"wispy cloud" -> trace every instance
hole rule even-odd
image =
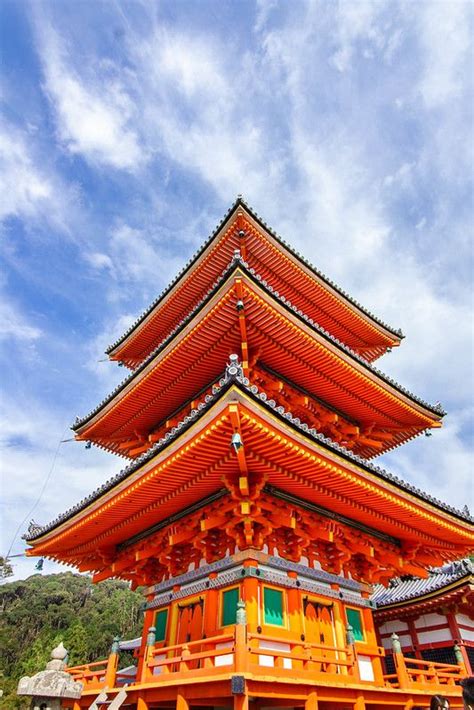
[[[49,210],[55,202],[53,182],[35,163],[28,144],[31,138],[18,128],[4,121],[0,125],[0,192],[2,196],[0,203],[0,218],[3,219],[9,216],[23,217],[29,217],[44,213]]]
[[[472,45],[473,11],[471,3],[459,2],[425,2],[419,4],[418,24],[423,52],[422,58],[423,69],[419,88],[424,101],[429,109],[442,106],[463,94],[466,78],[471,74],[473,54]]]
[[[79,66],[50,24],[40,23],[38,33],[45,76],[46,88],[55,114],[59,139],[66,150],[73,154],[78,154],[94,164],[133,171],[137,170],[147,158],[133,124],[139,122],[135,106],[111,64],[105,62],[96,67]]]
[[[41,329],[31,324],[28,320],[13,303],[7,301],[5,296],[0,298],[0,341],[10,339],[21,341],[34,341],[41,337],[42,333]]]

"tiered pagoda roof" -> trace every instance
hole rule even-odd
[[[385,581],[401,574],[424,574],[427,567],[468,554],[474,545],[472,517],[444,504],[368,462],[370,458],[404,442],[423,431],[441,425],[442,407],[424,402],[375,368],[371,361],[399,342],[402,335],[377,320],[297,256],[239,198],[226,218],[170,288],[109,351],[110,356],[135,369],[94,411],[74,424],[76,437],[133,459],[124,470],[55,521],[29,534],[30,554],[40,554],[94,572],[97,580],[119,575],[138,584],[180,574],[204,555],[208,563],[240,549],[267,547],[295,563],[303,558],[335,574],[345,574],[362,581]]]
[[[239,196],[225,217],[202,247],[169,286],[126,332],[123,336],[107,349],[109,356],[133,368],[143,361],[153,349],[175,329],[207,292],[229,263],[237,248],[250,267],[254,269],[285,298],[357,353],[372,361],[394,346],[398,346],[403,334],[384,323],[364,308],[314,267],[275,233]]]

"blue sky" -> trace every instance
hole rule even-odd
[[[103,359],[103,352],[157,295],[214,228],[239,192],[280,235],[364,305],[407,335],[401,347],[379,361],[379,367],[426,400],[442,402],[449,413],[443,430],[418,439],[381,460],[391,471],[456,506],[473,505],[472,192],[473,141],[472,64],[473,10],[468,2],[323,2],[231,1],[35,2],[3,0],[0,7],[3,83],[0,129],[2,252],[0,323],[2,383],[3,555],[8,548],[16,528],[34,504],[52,464],[59,440],[70,438],[74,416],[86,414],[126,373]],[[61,444],[51,477],[32,517],[45,524],[122,467],[122,460],[74,442]],[[32,574],[34,561],[18,559],[14,570],[19,577]],[[21,553],[24,545],[18,536],[11,553]],[[45,571],[60,569],[46,562]]]

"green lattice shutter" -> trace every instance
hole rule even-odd
[[[282,591],[266,587],[264,587],[264,623],[279,626],[284,626],[283,603],[283,595]]]
[[[348,624],[352,625],[354,639],[357,641],[364,641],[364,636],[363,629],[361,612],[358,610],[346,608],[346,612]]]
[[[166,631],[168,616],[168,609],[164,609],[157,612],[155,618],[156,638],[156,642],[160,642],[165,640],[166,636]]]
[[[222,618],[221,625],[224,626],[235,624],[236,622],[237,604],[239,600],[239,588],[234,588],[223,592],[222,597]]]

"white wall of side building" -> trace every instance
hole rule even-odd
[[[399,634],[408,631],[408,625],[406,622],[399,620],[395,620],[391,621],[387,621],[379,627],[380,634],[390,634],[395,633]]]
[[[430,627],[438,625],[448,625],[447,620],[445,615],[434,613],[429,613],[421,616],[416,619],[414,623],[416,629]]]
[[[464,614],[456,614],[456,619],[459,629],[462,640],[470,641],[474,641],[474,622],[471,618]]]
[[[395,633],[399,636],[399,640],[402,647],[411,646],[412,643],[410,634],[407,635],[408,629],[407,623],[400,620],[387,621],[379,627],[379,632],[381,636],[382,645],[386,649],[391,650],[392,647],[391,634]]]
[[[432,630],[428,630],[417,633],[419,644],[425,644],[434,643],[444,641],[449,641],[453,642],[453,640],[449,627],[445,627],[447,628]]]

